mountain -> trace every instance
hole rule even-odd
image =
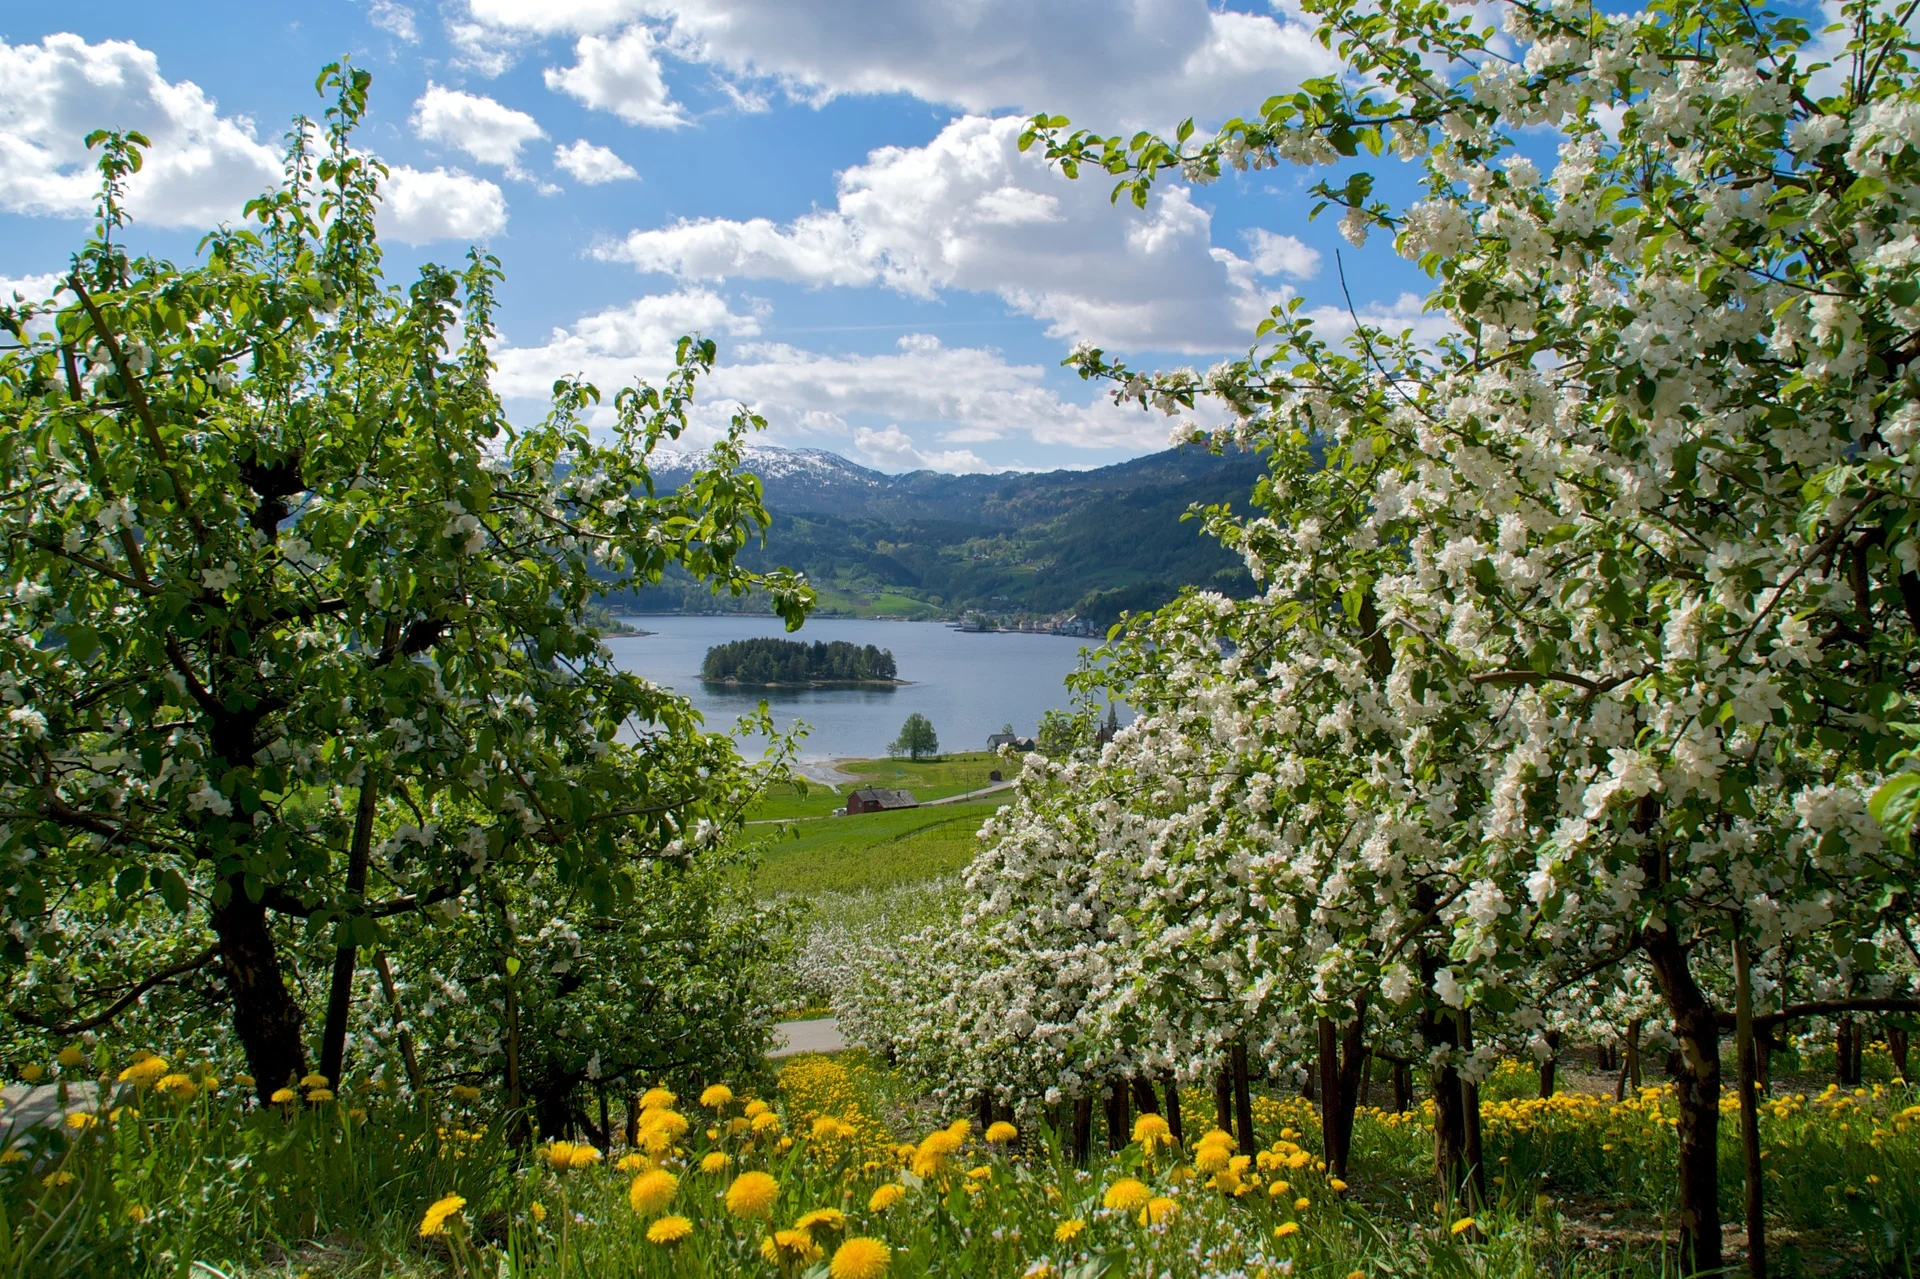
[[[1092,471],[955,475],[926,471],[887,476],[825,451],[749,446],[744,467],[761,477],[766,503],[774,518],[766,544],[743,557],[753,568],[785,565],[805,572],[820,592],[820,614],[953,618],[971,610],[1006,617],[1078,614],[1105,625],[1122,611],[1153,608],[1190,583],[1243,594],[1252,585],[1242,565],[1183,517],[1192,504],[1230,503],[1242,510],[1263,463],[1251,452],[1217,456],[1200,449],[1175,449]],[[645,611],[761,611],[765,601],[719,599],[680,577],[616,602]],[[680,482],[699,464],[697,454],[657,459],[655,478],[662,485]]]

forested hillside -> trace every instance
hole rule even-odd
[[[700,673],[704,680],[758,684],[859,683],[895,680],[897,667],[892,653],[870,644],[862,646],[845,641],[809,643],[771,638],[755,638],[735,641],[709,648]]]
[[[1238,596],[1250,585],[1242,566],[1183,516],[1194,503],[1243,501],[1261,467],[1253,454],[1218,457],[1200,450],[1174,450],[1093,471],[961,476],[922,471],[895,477],[865,469],[827,452],[753,448],[747,466],[762,476],[774,520],[766,546],[743,557],[754,565],[786,565],[805,572],[821,591],[821,614],[951,616],[970,610],[1007,614],[1078,613],[1105,624],[1124,611],[1154,607],[1188,584],[1205,584]],[[640,611],[760,610],[759,601],[716,597],[680,577],[627,599]],[[684,472],[684,465],[663,467],[656,478],[671,484]]]

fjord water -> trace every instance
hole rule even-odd
[[[918,710],[933,723],[943,751],[984,750],[987,737],[1010,721],[1021,736],[1033,734],[1043,711],[1070,705],[1064,678],[1079,665],[1082,650],[1097,640],[1025,633],[961,633],[942,623],[816,618],[789,637],[779,619],[770,617],[649,615],[624,619],[651,635],[610,637],[605,641],[619,666],[688,696],[706,718],[709,729],[731,731],[737,717],[766,700],[780,729],[802,720],[811,728],[801,748],[806,759],[882,756],[909,714]],[[697,676],[708,648],[728,641],[764,637],[874,645],[893,652],[904,687],[796,689],[736,688],[704,683]]]

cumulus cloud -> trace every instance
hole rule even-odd
[[[1319,270],[1320,253],[1295,237],[1255,228],[1245,233],[1250,252],[1250,260],[1253,270],[1260,275],[1284,275],[1300,278],[1309,278]]]
[[[417,42],[419,38],[414,11],[406,5],[390,0],[369,0],[369,20],[372,25],[403,41],[410,43]]]
[[[929,334],[907,335],[892,350],[860,354],[825,353],[756,339],[766,319],[762,312],[737,307],[709,288],[686,288],[587,316],[536,345],[503,344],[496,352],[496,388],[509,399],[545,401],[556,378],[582,375],[606,391],[643,379],[657,382],[671,368],[674,344],[682,333],[697,331],[724,339],[720,362],[701,393],[693,444],[709,443],[738,403],[767,418],[774,440],[837,441],[884,465],[955,470],[987,468],[977,455],[965,447],[924,448],[913,440],[935,439],[948,446],[1008,439],[1084,448],[1158,448],[1165,442],[1168,421],[1160,415],[1119,407],[1096,395],[1086,404],[1066,401],[1045,384],[1046,370],[1039,365],[1013,364],[993,348],[948,347]]]
[[[485,240],[503,231],[507,223],[507,206],[501,187],[490,181],[441,166],[427,172],[395,164],[382,188],[382,204],[378,214],[379,233],[413,245],[447,239],[474,241]]]
[[[765,219],[700,219],[637,232],[595,249],[599,256],[691,280],[769,278],[816,286],[883,285],[920,298],[953,288],[999,295],[1015,310],[1047,322],[1052,336],[1136,350],[1211,352],[1243,347],[1252,328],[1282,296],[1257,282],[1255,264],[1211,243],[1211,217],[1183,186],[1164,187],[1143,210],[1111,204],[1103,181],[1069,182],[1016,146],[1021,120],[967,117],[953,121],[925,147],[884,147],[840,175],[837,205],[780,225]]]
[[[1205,0],[1176,0],[1094,7],[1068,0],[817,0],[468,0],[472,20],[490,29],[546,34],[607,32],[645,17],[665,24],[667,45],[676,56],[709,65],[734,80],[768,83],[794,97],[818,103],[843,95],[902,93],[971,111],[1061,112],[1093,127],[1169,126],[1190,113],[1206,121],[1254,110],[1265,97],[1336,69],[1337,62],[1293,16],[1218,11]]]
[[[687,124],[687,116],[672,99],[662,74],[652,34],[645,26],[636,25],[613,37],[584,36],[575,43],[576,64],[569,68],[547,68],[544,79],[551,90],[568,94],[590,108],[608,111],[630,124],[669,128]]]
[[[457,148],[481,163],[502,167],[512,176],[525,177],[518,164],[521,147],[546,135],[533,116],[489,98],[439,86],[430,81],[426,90],[416,102],[409,122],[419,138]]]
[[[10,305],[20,303],[43,303],[49,301],[57,290],[63,287],[64,275],[56,272],[15,277],[0,276],[0,305]]]
[[[571,144],[556,146],[554,158],[556,165],[584,184],[598,185],[621,180],[635,179],[639,176],[636,170],[611,149],[580,139]]]
[[[54,34],[37,44],[0,45],[0,210],[34,215],[84,216],[93,212],[98,180],[83,138],[99,128],[140,130],[151,142],[143,169],[129,184],[128,205],[135,218],[154,225],[203,227],[238,217],[246,201],[275,183],[281,173],[278,152],[257,140],[253,123],[243,116],[221,116],[213,99],[191,81],[167,82],[153,53],[126,40],[91,44],[73,34]]]

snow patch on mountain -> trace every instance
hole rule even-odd
[[[891,477],[858,465],[832,452],[818,449],[789,449],[766,445],[747,445],[742,450],[742,469],[758,475],[764,480],[805,480],[824,481],[878,488],[886,484]],[[662,451],[655,454],[653,468],[657,475],[688,475],[708,462],[708,451]]]

